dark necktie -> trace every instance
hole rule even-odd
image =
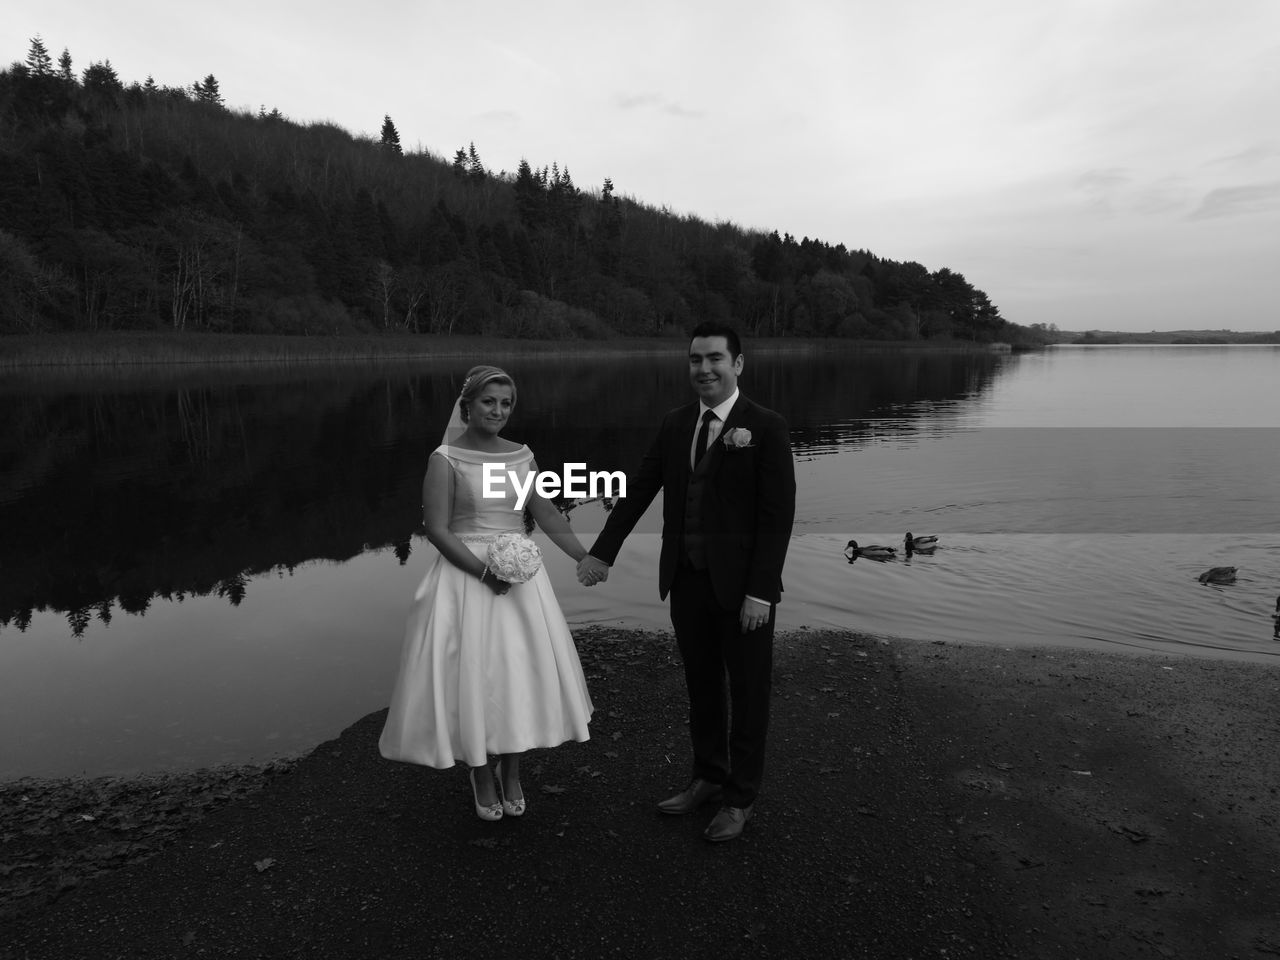
[[[707,410],[703,415],[701,427],[698,434],[695,447],[694,458],[694,466],[696,467],[706,453],[708,443],[710,423],[716,416],[712,410]]]

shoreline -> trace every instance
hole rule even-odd
[[[749,896],[706,925],[751,916],[758,929],[743,956],[774,955],[792,943],[871,957],[949,948],[954,956],[1070,957],[1101,949],[1108,957],[1262,955],[1280,946],[1277,816],[1280,671],[1271,666],[1175,656],[877,639],[847,631],[799,630],[778,635],[769,777],[755,823],[720,855],[697,839],[701,819],[651,817],[651,800],[682,779],[685,738],[681,673],[669,632],[580,627],[574,633],[596,704],[591,741],[536,753],[527,776],[532,815],[495,833],[471,814],[457,773],[388,763],[376,755],[382,710],[360,719],[335,739],[218,790],[218,770],[188,773],[190,792],[157,789],[147,777],[118,779],[127,801],[94,800],[99,781],[62,781],[61,809],[19,812],[9,791],[0,791],[0,919],[11,920],[24,956],[166,956],[190,931],[206,950],[227,957],[280,951],[268,918],[272,899],[316,923],[309,949],[333,956],[368,956],[368,903],[392,918],[437,902],[459,931],[488,929],[491,911],[466,897],[511,870],[529,872],[509,905],[513,916],[561,942],[595,925],[636,936],[618,956],[664,955],[670,931],[654,917],[684,920],[709,872],[746,873]],[[539,947],[515,921],[506,945],[532,955]],[[612,922],[592,910],[608,902],[620,911]],[[461,931],[447,953],[467,954]],[[119,831],[130,824],[145,832],[135,841]],[[406,944],[427,933],[409,924]]]
[[[1268,654],[1266,658],[1225,647],[1169,651],[1139,646],[1098,647],[1086,645],[1012,644],[996,641],[985,642],[962,639],[924,639],[895,634],[866,634],[851,629],[823,626],[800,626],[777,630],[777,639],[821,633],[846,638],[863,638],[898,649],[914,649],[926,645],[970,652],[973,657],[990,656],[999,651],[1010,655],[1023,654],[1049,661],[1068,657],[1111,659],[1138,662],[1160,661],[1217,664],[1244,669],[1274,670],[1277,678],[1276,692],[1280,696],[1280,653]],[[9,796],[17,792],[63,791],[77,784],[94,784],[101,790],[132,782],[156,781],[158,787],[183,790],[182,781],[254,778],[257,774],[267,777],[286,771],[320,747],[321,743],[293,752],[263,758],[198,766],[99,774],[25,775],[0,779],[0,811]],[[595,642],[602,634],[621,642],[628,636],[665,638],[675,643],[670,630],[646,626],[597,623],[569,624],[576,642]],[[25,784],[29,790],[18,790]]]
[[[683,337],[622,337],[594,340],[520,340],[468,335],[419,335],[309,336],[122,331],[111,333],[80,333],[0,336],[0,369],[11,371],[57,367],[144,367],[156,365],[299,365],[323,363],[358,364],[457,358],[481,355],[535,357],[636,355],[672,352],[684,347]],[[1008,346],[958,341],[861,341],[833,339],[760,337],[749,340],[752,353],[807,352],[817,350],[961,352],[991,352]]]

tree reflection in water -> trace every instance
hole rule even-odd
[[[109,624],[113,609],[143,615],[154,597],[219,596],[239,606],[254,576],[319,559],[342,562],[365,551],[390,546],[400,566],[407,563],[420,530],[420,483],[427,456],[435,448],[471,358],[391,364],[220,370],[168,368],[126,375],[10,378],[0,395],[0,417],[7,426],[0,442],[0,625],[26,631],[34,611],[64,612],[73,636],[84,636],[94,618]],[[932,419],[987,389],[1007,357],[982,353],[858,351],[817,347],[748,352],[743,391],[788,416],[797,455],[868,441],[889,417],[905,429],[926,410]],[[567,462],[585,463],[588,470],[635,470],[665,411],[691,398],[681,344],[673,342],[670,351],[630,356],[522,356],[496,359],[516,377],[520,398],[507,433],[534,448],[540,469],[560,472]]]

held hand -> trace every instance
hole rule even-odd
[[[492,590],[495,595],[502,596],[510,589],[511,583],[498,577],[491,571],[486,569],[482,577],[482,582]]]
[[[744,598],[740,613],[740,627],[743,634],[756,629],[768,623],[770,612],[770,606],[749,598]]]
[[[607,581],[610,566],[592,555],[587,554],[579,562],[577,566],[577,575],[580,583],[585,586],[593,586],[597,583]]]

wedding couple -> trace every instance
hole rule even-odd
[[[529,503],[533,518],[556,545],[578,563],[578,577],[585,586],[604,582],[623,542],[660,489],[664,491],[663,541],[659,567],[659,592],[670,599],[672,623],[685,669],[693,759],[685,789],[657,805],[664,814],[689,814],[714,801],[719,808],[703,834],[710,841],[734,840],[751,817],[762,779],[770,697],[775,612],[794,512],[795,482],[787,426],[782,417],[743,396],[736,385],[745,363],[737,333],[726,325],[703,323],[691,335],[687,368],[697,401],[671,411],[589,553],[550,501],[536,497]],[[464,384],[445,442],[431,456],[422,494],[428,539],[441,551],[419,589],[406,633],[402,662],[380,748],[387,758],[446,768],[461,760],[469,765],[476,813],[486,820],[522,815],[527,807],[519,780],[519,758],[528,749],[585,740],[592,706],[570,633],[543,569],[495,575],[493,544],[522,526],[513,491],[506,500],[480,497],[483,464],[500,461],[523,481],[536,468],[531,450],[499,437],[515,404],[515,384],[495,367],[477,367]],[[496,779],[487,763],[496,755]]]

